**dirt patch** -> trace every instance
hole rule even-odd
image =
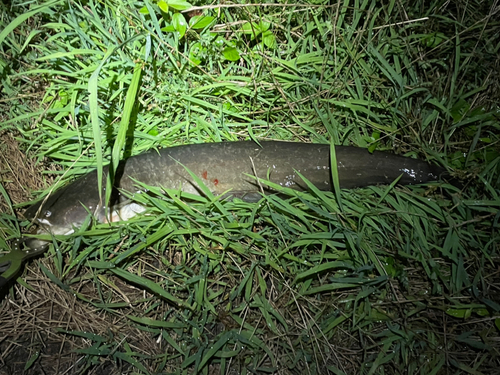
[[[111,312],[106,312],[91,303],[82,303],[77,296],[58,287],[42,272],[42,266],[50,272],[57,274],[51,259],[46,258],[35,261],[40,264],[27,265],[24,279],[30,285],[30,289],[18,284],[14,285],[9,294],[1,296],[0,309],[1,322],[0,329],[0,375],[21,374],[126,374],[134,371],[131,365],[116,358],[114,354],[125,350],[118,342],[136,352],[160,354],[164,349],[149,333],[130,326],[127,314],[134,314],[133,307]],[[96,298],[99,294],[91,277],[72,286],[91,301],[100,302]],[[103,350],[103,355],[98,358],[98,364],[95,356],[88,356],[87,351]],[[128,295],[142,296],[142,291],[129,287]],[[122,287],[126,287],[117,279],[112,282]],[[109,347],[110,351],[104,352]]]
[[[44,163],[37,163],[30,160],[24,150],[23,152],[16,137],[20,136],[8,131],[5,131],[0,134],[0,182],[7,194],[12,204],[16,205],[30,200],[33,191],[42,189],[53,182],[53,178],[41,173],[48,168]],[[0,196],[0,212],[11,213],[10,206],[2,193]]]

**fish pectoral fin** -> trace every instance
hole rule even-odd
[[[131,203],[123,204],[113,210],[110,214],[108,219],[103,222],[111,223],[109,222],[127,221],[137,215],[146,211],[145,207],[134,202],[129,202]]]

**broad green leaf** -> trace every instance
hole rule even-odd
[[[240,55],[237,49],[233,47],[226,47],[223,51],[223,55],[227,60],[232,61],[237,61],[240,59]]]
[[[189,22],[190,27],[194,29],[202,29],[208,26],[215,18],[211,16],[201,15],[199,16],[195,16],[190,19]]]
[[[172,32],[176,31],[175,27],[172,25],[168,25],[166,26],[162,28],[161,27],[161,31],[166,32]]]
[[[170,7],[179,11],[187,10],[188,9],[192,7],[192,5],[188,2],[180,0],[166,0],[166,1]]]
[[[275,48],[276,46],[276,38],[272,32],[271,31],[267,31],[262,34],[262,39],[265,45],[269,48]]]
[[[192,45],[190,49],[189,56],[190,62],[195,65],[199,65],[201,62],[200,56],[201,56],[203,49],[202,44],[198,42]]]
[[[165,13],[168,13],[169,8],[169,4],[166,2],[168,1],[160,0],[157,4],[160,9]]]
[[[172,18],[172,24],[176,31],[179,32],[179,38],[183,38],[187,29],[187,23],[184,17],[181,13],[175,13]]]

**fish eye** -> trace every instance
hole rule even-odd
[[[43,216],[47,218],[51,216],[52,214],[52,212],[48,210],[46,210],[45,212],[44,210]]]

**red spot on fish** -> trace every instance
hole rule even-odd
[[[202,177],[203,179],[207,179],[207,175],[208,175],[207,171],[203,171],[202,173]]]
[[[215,186],[217,186],[219,182],[218,179],[214,179],[213,182]]]

